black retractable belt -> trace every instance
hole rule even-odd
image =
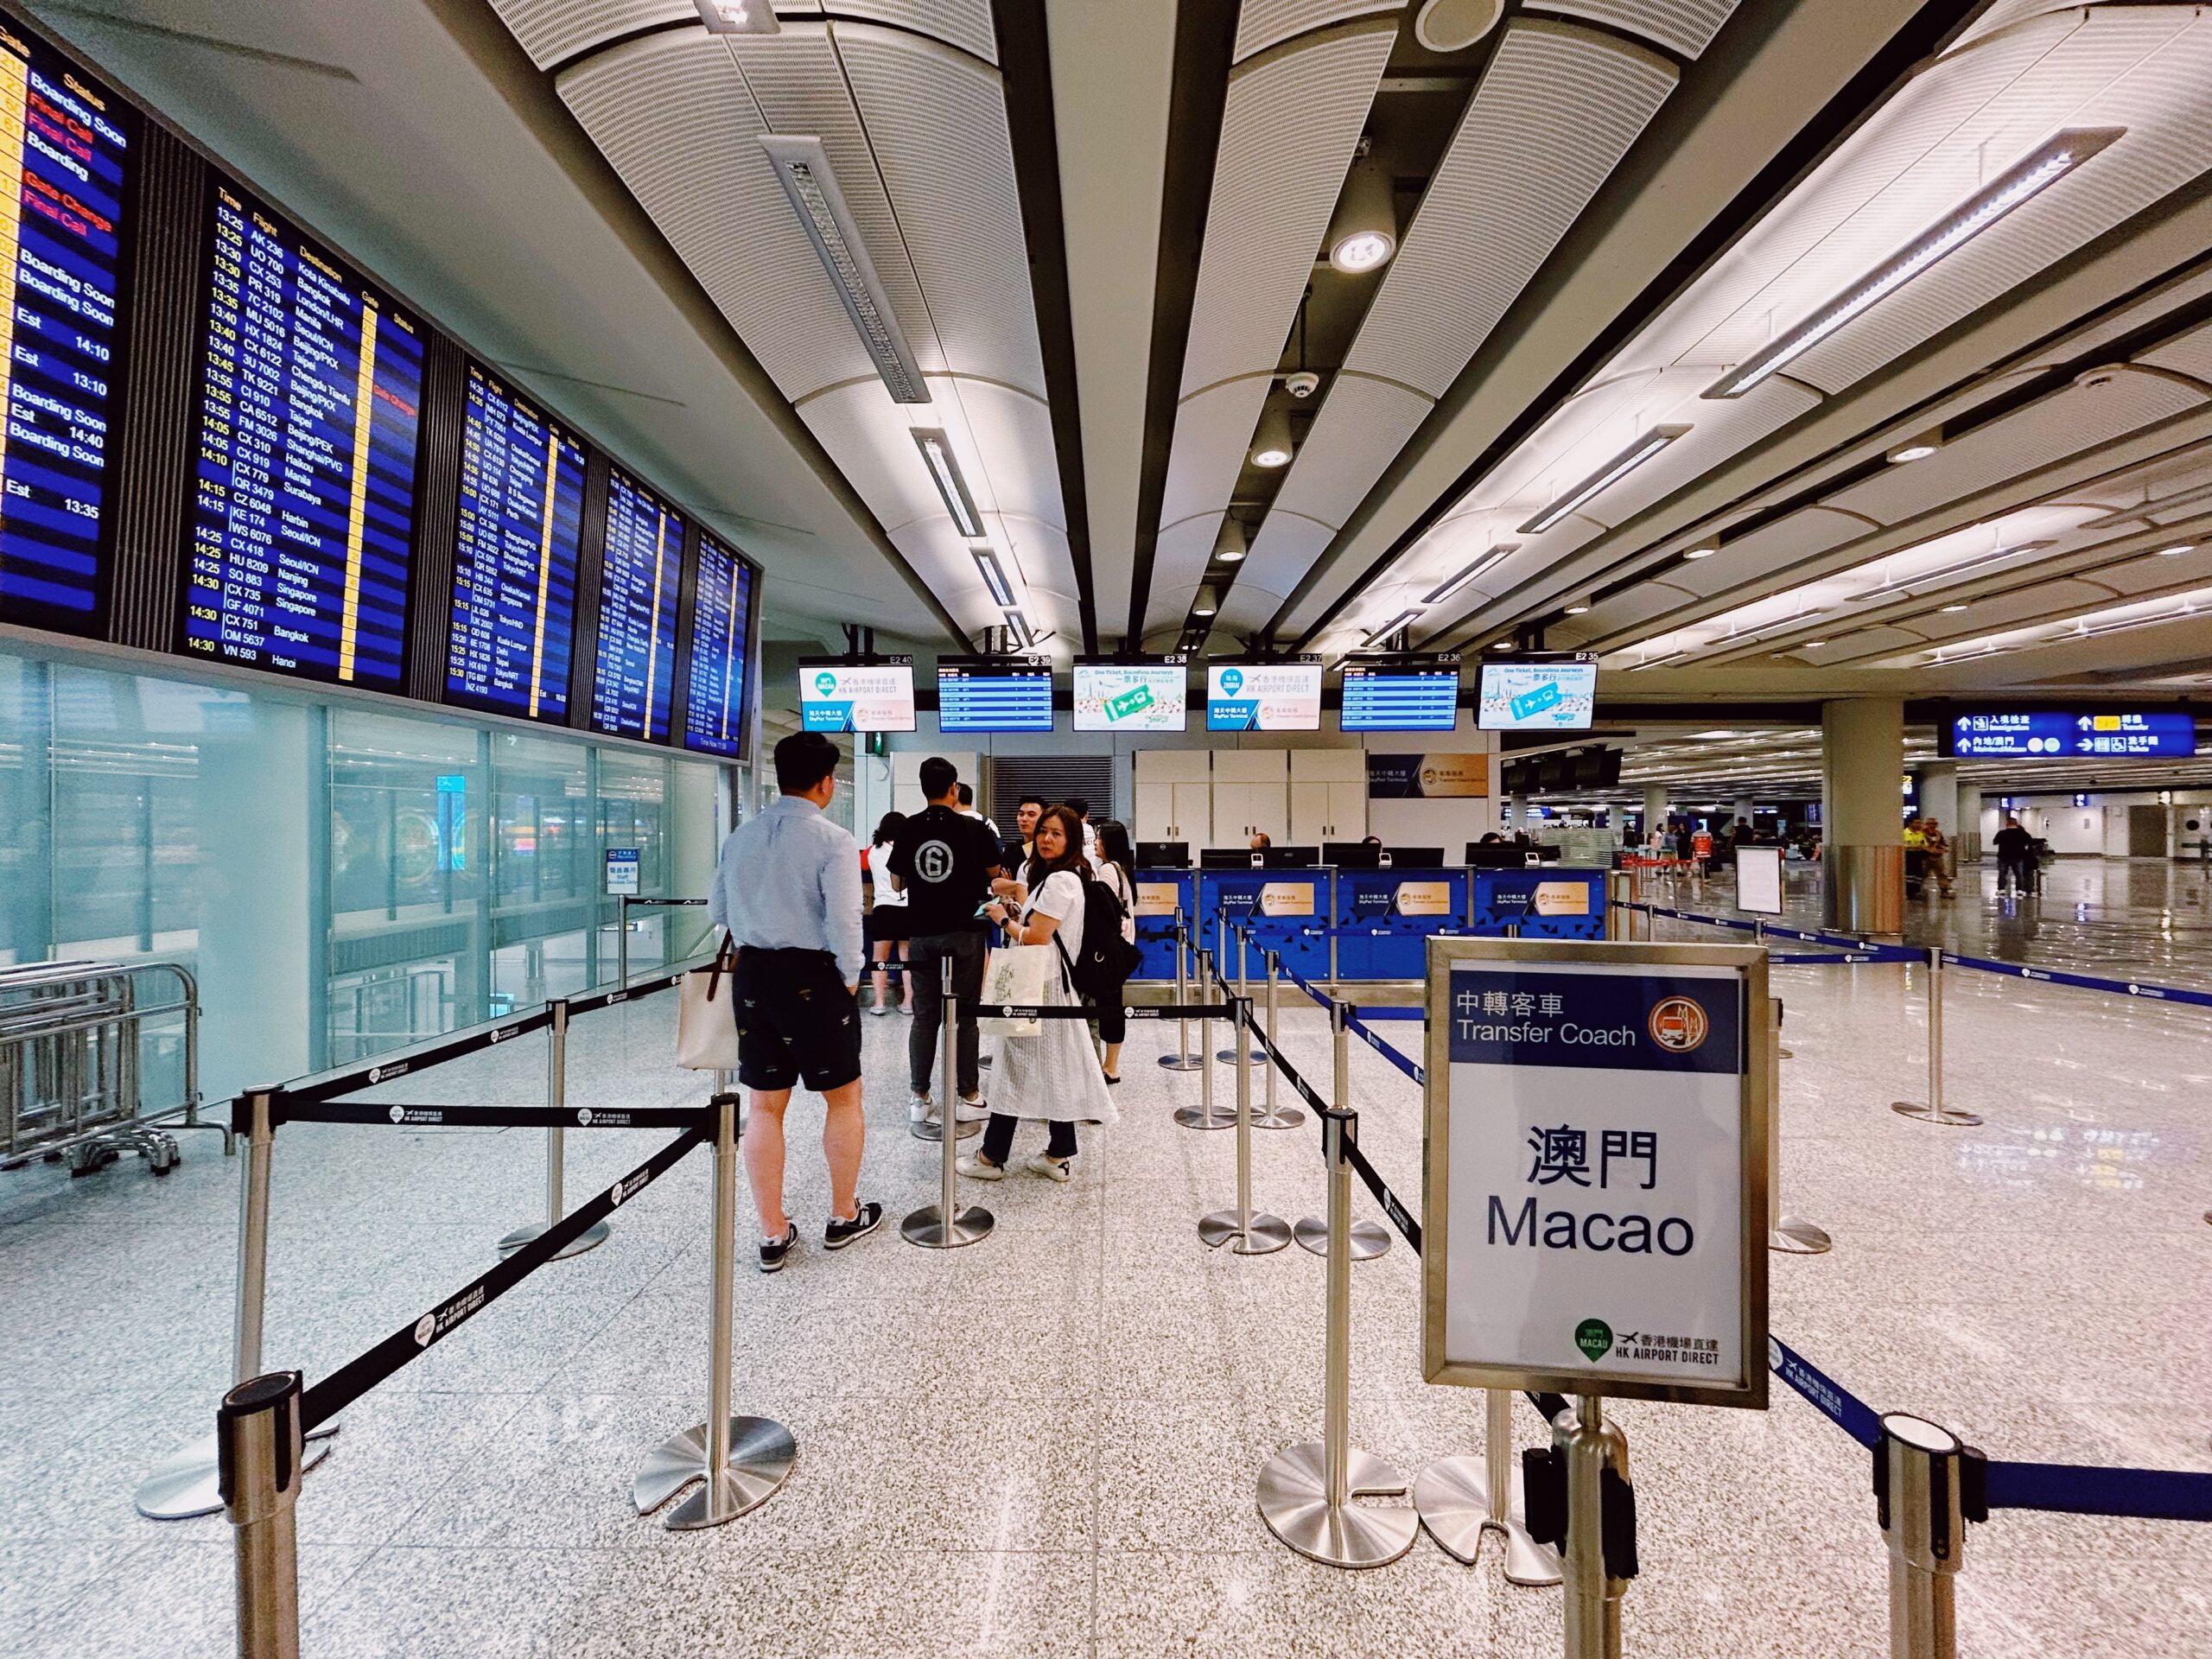
[[[1525,1526],[1531,1537],[1540,1543],[1563,1548],[1567,1534],[1567,1484],[1564,1455],[1554,1446],[1524,1448],[1522,1453]]]
[[[1609,1465],[1600,1472],[1601,1510],[1601,1546],[1605,1572],[1610,1578],[1630,1580],[1638,1576],[1634,1485]]]

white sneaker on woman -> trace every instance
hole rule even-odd
[[[980,1180],[998,1181],[1005,1179],[1007,1173],[1005,1166],[983,1161],[979,1154],[963,1154],[956,1160],[956,1169],[959,1174]]]
[[[1066,1183],[1071,1179],[1071,1160],[1054,1159],[1046,1154],[1033,1154],[1026,1160],[1024,1167],[1032,1173],[1057,1182]]]

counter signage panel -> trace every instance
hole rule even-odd
[[[1344,669],[1340,729],[1345,733],[1452,731],[1457,725],[1460,673],[1456,661],[1426,664],[1347,664]]]
[[[0,407],[4,407],[5,436],[0,443],[0,619],[79,633],[99,632],[111,394],[120,376],[117,315],[131,145],[118,99],[58,55],[0,24]]]
[[[902,654],[882,656],[863,663],[836,658],[800,658],[798,665],[804,730],[833,733],[913,732],[916,728],[912,657]]]
[[[1272,732],[1319,730],[1322,664],[1318,657],[1274,663],[1235,663],[1209,666],[1207,725],[1209,730]]]
[[[940,732],[951,733],[1050,732],[1053,729],[1052,677],[1049,658],[939,658],[938,667]]]
[[[2064,756],[2187,758],[2197,753],[2194,716],[2187,711],[2088,710],[1961,714],[1942,728],[1942,753],[1957,757],[2055,758]]]
[[[673,685],[677,595],[683,559],[684,519],[618,467],[610,469],[602,562],[599,633],[591,724],[609,735],[666,741]]]
[[[452,617],[446,687],[448,698],[509,714],[563,721],[567,716],[584,486],[585,449],[581,442],[497,378],[472,363],[467,367]]]
[[[1073,728],[1079,732],[1184,732],[1187,723],[1186,672],[1183,656],[1174,655],[1155,661],[1134,663],[1077,658],[1072,670]]]
[[[753,569],[747,562],[710,534],[699,536],[699,565],[696,582],[684,743],[689,748],[734,759],[741,757],[745,746],[749,666],[747,657],[755,578]]]
[[[1589,658],[1567,658],[1538,661],[1486,662],[1480,664],[1478,719],[1478,729],[1498,731],[1553,730],[1586,730],[1592,725],[1597,676],[1596,660]]]
[[[292,228],[226,183],[215,185],[184,645],[186,652],[314,679],[397,690],[402,680],[423,355],[419,324]]]

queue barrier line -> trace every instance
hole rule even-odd
[[[1784,938],[1852,953],[1851,961],[1878,963],[1924,963],[1926,957],[1923,950],[1855,937],[1677,909],[1615,900],[1613,907],[1741,932],[1758,932],[1766,938]],[[1787,960],[1820,963],[1841,962],[1847,958],[1792,956]]]
[[[1096,1020],[1102,1010],[1096,1005],[1034,1005],[988,1003],[957,998],[962,1007],[972,1009],[976,1017],[996,1019]],[[1120,1010],[1126,1020],[1226,1019],[1231,1010],[1229,1003],[1126,1005]]]
[[[2005,976],[2190,1006],[2212,1007],[2212,993],[2133,981],[2121,981],[2058,969],[2045,969],[1965,956],[1945,950],[1942,954],[1945,966],[1958,966]]]
[[[280,1096],[270,1104],[270,1128],[307,1122],[365,1127],[504,1128],[685,1128],[698,1122],[699,1109],[684,1107],[573,1108],[543,1106],[487,1106],[368,1102],[319,1102],[295,1107]],[[234,1129],[241,1134],[251,1130],[251,1107],[243,1099],[232,1102]]]

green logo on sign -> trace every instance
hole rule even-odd
[[[1594,1363],[1602,1358],[1610,1350],[1613,1343],[1613,1332],[1605,1321],[1594,1318],[1584,1320],[1575,1329],[1575,1342],[1588,1360]]]

